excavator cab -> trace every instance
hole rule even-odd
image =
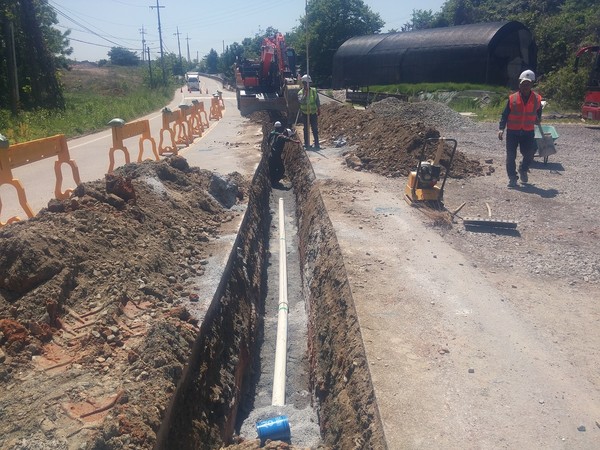
[[[290,115],[295,114],[298,108],[297,93],[299,89],[295,72],[296,62],[296,55],[294,50],[286,46],[284,36],[278,32],[273,38],[264,38],[260,60],[252,60],[244,59],[235,67],[236,77],[236,94],[238,108],[242,115],[248,115],[256,111],[275,111],[286,112]]]

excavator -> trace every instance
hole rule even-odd
[[[259,60],[243,59],[235,65],[236,89],[237,105],[242,115],[248,115],[256,111],[272,111],[287,112],[288,117],[296,114],[299,108],[297,94],[300,89],[296,71],[296,55],[295,50],[286,46],[284,37],[281,33],[277,33],[272,37],[265,37],[261,47],[261,55]]]
[[[588,54],[592,55],[592,66],[589,77],[581,112],[582,118],[592,120],[600,120],[600,46],[587,46],[579,49],[576,54],[574,71],[577,72],[583,55]]]

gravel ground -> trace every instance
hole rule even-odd
[[[461,180],[450,180],[445,191],[446,206],[450,209],[456,208],[463,202],[468,202],[459,213],[460,217],[489,216],[486,202],[490,208],[492,218],[504,218],[518,221],[518,235],[523,239],[515,239],[514,235],[484,232],[476,233],[465,231],[461,226],[454,226],[447,236],[488,265],[513,268],[536,277],[564,278],[570,286],[580,283],[598,283],[600,279],[600,230],[597,216],[600,204],[596,189],[595,169],[600,162],[600,129],[580,124],[553,124],[559,135],[555,142],[557,154],[550,156],[546,164],[538,157],[531,170],[528,185],[522,185],[517,189],[507,189],[507,176],[504,168],[505,154],[504,143],[496,138],[497,123],[473,123],[469,126],[440,128],[447,136],[457,139],[460,150],[468,155],[491,164],[495,171],[488,176]]]
[[[392,98],[388,98],[373,104],[370,109],[379,115],[386,117],[400,117],[407,122],[413,122],[417,121],[438,129],[444,128],[450,130],[473,127],[473,120],[454,111],[442,103],[430,101],[416,102],[405,102]]]
[[[445,197],[447,209],[454,210],[466,201],[459,217],[486,217],[518,221],[517,233],[480,232],[474,233],[456,225],[447,236],[463,249],[478,257],[481,262],[493,267],[513,268],[534,276],[558,278],[565,277],[571,285],[578,283],[598,283],[600,279],[600,246],[597,214],[600,204],[595,187],[597,182],[589,169],[599,166],[600,127],[587,126],[582,123],[544,123],[555,127],[559,136],[554,142],[558,153],[549,157],[547,163],[537,156],[531,171],[528,184],[521,184],[518,189],[508,189],[505,168],[505,142],[497,140],[497,123],[477,122],[450,109],[442,103],[427,101],[416,103],[401,102],[394,99],[386,99],[371,105],[370,109],[382,117],[394,117],[408,123],[418,121],[439,129],[442,135],[458,140],[458,150],[488,167],[484,177],[469,177],[458,180],[450,179],[446,186]]]
[[[508,190],[505,169],[505,144],[497,139],[497,122],[479,124],[440,105],[429,105],[427,120],[412,113],[423,105],[386,105],[385,118],[371,117],[384,105],[376,104],[360,118],[336,111],[334,121],[322,107],[321,123],[330,136],[339,136],[342,130],[350,148],[310,155],[316,174],[323,180],[321,190],[344,255],[389,448],[598,448],[598,367],[600,343],[597,300],[600,296],[596,182],[588,167],[596,166],[600,130],[577,124],[552,123],[558,131],[557,151],[546,164],[538,158],[530,173],[531,184]],[[406,150],[407,132],[421,132],[415,123],[423,120],[425,127],[436,127],[444,137],[456,139],[460,153],[484,165],[486,170],[465,172],[464,178],[449,178],[443,201],[449,212],[466,203],[450,224],[450,214],[407,207],[402,200],[407,177],[375,170],[396,164]],[[518,221],[518,228],[510,232],[497,229],[466,230],[461,217],[493,217]],[[348,151],[360,156],[360,163],[337,170],[338,162]],[[462,165],[455,160],[455,175]]]
[[[560,136],[554,141],[558,153],[549,157],[547,163],[537,156],[530,171],[528,184],[512,189],[507,188],[508,181],[505,169],[505,142],[497,139],[498,122],[477,122],[448,108],[445,104],[431,101],[405,102],[389,98],[370,105],[367,109],[385,120],[369,122],[362,134],[378,136],[379,148],[395,137],[385,134],[391,127],[400,145],[400,136],[415,124],[421,124],[438,129],[443,137],[456,139],[458,143],[457,152],[480,163],[482,171],[464,170],[465,161],[455,159],[454,170],[460,179],[450,178],[445,187],[444,202],[447,209],[454,212],[463,202],[467,202],[456,216],[451,230],[441,230],[450,241],[490,268],[517,269],[523,274],[542,278],[563,279],[569,285],[600,282],[600,231],[597,218],[600,201],[597,196],[595,169],[600,161],[600,126],[587,125],[576,120],[569,124],[544,120],[543,124],[554,126]],[[460,218],[478,217],[518,221],[517,233],[503,233],[499,229],[476,232],[464,230]],[[372,155],[384,167],[393,167],[402,155],[395,151],[385,153],[380,151]],[[369,152],[377,146],[368,141],[365,146]],[[376,129],[378,122],[385,122],[384,130]],[[347,123],[348,117],[338,119]]]

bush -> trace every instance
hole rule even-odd
[[[575,74],[571,66],[561,68],[545,76],[540,82],[537,89],[544,99],[554,102],[556,106],[566,109],[578,110],[583,102],[587,83],[588,75],[582,71]]]

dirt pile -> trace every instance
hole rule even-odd
[[[0,229],[0,389],[6,394],[0,397],[0,413],[9,420],[0,421],[0,448],[38,448],[49,445],[60,448],[94,445],[98,448],[152,448],[157,431],[198,332],[198,324],[182,303],[200,304],[209,300],[198,296],[193,281],[204,274],[212,242],[223,233],[223,227],[237,215],[230,208],[246,198],[247,186],[239,173],[221,177],[208,171],[188,167],[185,159],[176,157],[155,163],[130,164],[116,170],[114,176],[80,185],[68,201],[53,201],[35,218]],[[349,149],[345,159],[348,166],[392,177],[406,176],[415,167],[425,138],[440,136],[435,126],[420,119],[406,104],[400,107],[387,99],[362,112],[337,104],[323,105],[320,121],[321,134],[327,146],[344,139]],[[468,177],[485,173],[481,165],[457,151],[450,176]],[[272,124],[267,114],[258,114],[253,120]],[[451,117],[452,111],[443,109],[440,113]]]
[[[245,197],[244,183],[239,173],[220,178],[209,171],[188,167],[184,158],[174,157],[164,161],[126,165],[104,180],[81,184],[68,201],[53,201],[33,219],[4,227],[0,231],[0,382],[4,394],[0,399],[0,410],[5,418],[0,424],[0,448],[35,448],[36,443],[57,448],[73,448],[93,442],[96,448],[152,448],[165,408],[186,363],[199,326],[183,305],[183,301],[204,302],[194,290],[194,280],[203,275],[210,250],[210,242],[220,235],[223,224],[233,220],[234,214],[229,208]]]
[[[320,119],[320,134],[327,145],[348,145],[357,147],[345,155],[347,164],[357,170],[364,170],[390,177],[406,177],[417,165],[425,140],[429,138],[439,138],[440,134],[437,128],[444,124],[452,124],[462,126],[469,123],[470,119],[464,118],[444,105],[432,102],[417,104],[407,103],[393,98],[389,98],[373,104],[369,109],[362,111],[337,103],[330,103],[323,105]],[[478,161],[469,158],[457,149],[450,171],[450,178],[464,178],[486,174],[490,170]],[[450,150],[448,146],[440,164],[447,166]],[[425,154],[425,160],[433,156]],[[424,114],[425,110],[431,113]]]

